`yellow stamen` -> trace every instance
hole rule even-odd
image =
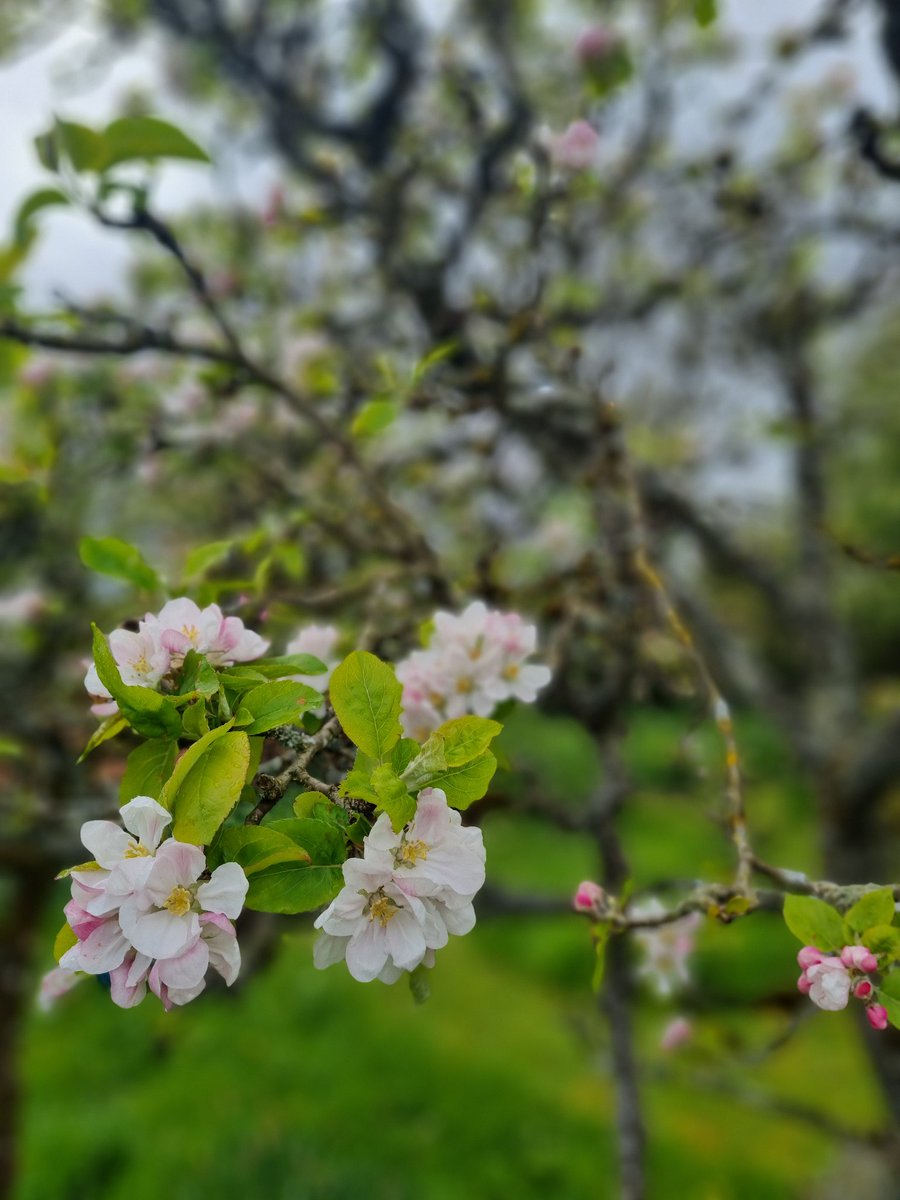
[[[151,856],[151,851],[144,846],[132,840],[126,848],[124,858],[130,859],[147,856]]]
[[[192,902],[192,897],[190,892],[181,885],[175,887],[165,902],[163,907],[176,916],[181,916],[186,914],[190,910]]]
[[[412,867],[418,861],[427,859],[428,853],[428,846],[423,841],[419,840],[414,842],[404,841],[397,852],[399,865]]]
[[[520,673],[520,669],[519,665],[513,663],[505,667],[502,673],[505,678],[509,680],[515,680]]]
[[[396,913],[400,909],[387,897],[382,895],[370,902],[369,909],[369,921],[378,920],[383,928],[388,922]]]

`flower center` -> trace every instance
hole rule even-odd
[[[383,895],[380,895],[369,903],[369,917],[370,921],[378,920],[383,928],[399,909],[389,898]]]
[[[130,859],[147,856],[151,856],[151,851],[146,847],[141,844],[131,840],[125,850],[124,858]]]
[[[397,864],[402,866],[413,867],[418,861],[427,859],[428,853],[428,845],[419,839],[418,841],[404,841],[397,852]]]
[[[457,691],[461,694],[468,694],[474,690],[474,684],[472,679],[468,677],[461,677],[457,683]]]
[[[190,625],[184,625],[181,630],[182,634],[196,647],[199,643],[199,632],[196,626]]]
[[[162,906],[175,916],[181,916],[186,914],[190,910],[192,902],[192,897],[190,891],[181,885],[177,885]]]
[[[512,663],[505,667],[502,673],[505,678],[512,681],[516,679],[520,673],[520,669],[519,665]]]

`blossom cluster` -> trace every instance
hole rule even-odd
[[[43,991],[45,1000],[67,989],[78,973],[109,976],[111,999],[122,1008],[134,1007],[144,999],[148,986],[167,1008],[188,1003],[204,991],[208,969],[212,966],[230,986],[238,976],[241,960],[233,920],[240,914],[248,889],[248,880],[238,863],[228,862],[208,874],[205,855],[201,847],[162,837],[172,815],[150,797],[136,796],[120,810],[124,829],[112,821],[94,820],[83,824],[80,837],[95,861],[71,870],[71,898],[64,911],[74,942],[60,958],[59,969],[48,976]]]
[[[434,617],[434,630],[427,648],[414,652],[398,664],[395,671],[403,687],[403,724],[406,735],[422,741],[445,721],[466,715],[489,716],[501,702],[512,698],[533,703],[539,690],[548,683],[551,673],[547,666],[525,662],[536,650],[537,630],[518,614],[488,609],[482,601],[474,601],[459,615],[438,611]]]
[[[485,852],[480,829],[462,826],[459,813],[448,807],[445,793],[438,788],[420,791],[415,818],[397,834],[383,812],[365,839],[362,858],[351,858],[343,865],[344,888],[314,923],[322,931],[314,950],[315,965],[321,969],[344,960],[352,976],[363,983],[377,979],[389,984],[421,965],[432,967],[435,951],[447,944],[450,934],[466,934],[476,922],[472,899],[485,880]]]
[[[237,616],[224,616],[218,605],[212,604],[202,609],[192,600],[182,597],[167,602],[158,614],[147,613],[136,630],[116,629],[109,635],[109,646],[124,684],[140,686],[157,690],[166,677],[180,668],[188,651],[193,650],[204,655],[213,666],[227,666],[256,659],[266,653],[269,643],[244,625]],[[95,664],[91,664],[84,679],[86,690],[95,701],[92,710],[97,716],[109,716],[117,711],[117,705],[100,679]]]
[[[849,945],[842,948],[839,956],[826,954],[813,946],[804,946],[798,953],[797,959],[802,971],[798,981],[798,989],[805,994],[820,1008],[827,1011],[838,1011],[847,1007],[851,993],[865,1004],[866,1017],[874,1030],[884,1030],[888,1024],[888,1014],[886,1008],[876,1001],[876,989],[869,976],[879,969],[877,957],[865,945]]]
[[[291,677],[313,688],[322,693],[326,692],[332,674],[339,661],[333,655],[340,636],[339,630],[332,626],[321,626],[312,624],[300,628],[286,647],[287,655],[309,654],[319,659],[326,667],[326,673],[312,676],[298,675]]]

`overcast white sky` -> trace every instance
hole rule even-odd
[[[33,138],[48,127],[54,112],[89,122],[98,122],[114,113],[123,95],[136,86],[161,96],[156,112],[172,115],[165,96],[172,90],[159,86],[161,46],[152,39],[112,62],[99,63],[87,73],[82,68],[103,46],[85,3],[85,15],[50,42],[0,67],[0,161],[3,185],[0,189],[0,229],[5,229],[24,195],[47,180],[33,152]],[[98,229],[83,217],[60,210],[49,212],[42,222],[43,236],[30,261],[24,281],[33,303],[47,303],[56,287],[85,301],[120,285],[129,256],[128,239]],[[853,63],[860,95],[880,108],[894,104],[893,87],[883,67],[877,45],[877,23],[874,11],[863,20],[860,34],[849,48],[821,51],[804,70],[815,74],[838,62]],[[803,23],[822,6],[819,0],[725,0],[724,24],[761,48],[776,29]],[[214,195],[237,193],[235,163],[219,162],[215,168],[175,164],[164,167],[157,196],[163,212]],[[263,195],[274,172],[271,164],[259,163],[248,178],[243,170],[240,191],[249,200],[255,191]],[[187,123],[196,135],[196,124]]]

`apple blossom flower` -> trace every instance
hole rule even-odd
[[[159,848],[141,888],[125,898],[119,909],[118,919],[123,933],[136,950],[153,958],[168,959],[180,956],[199,938],[202,930],[200,916],[203,912],[215,912],[233,919],[240,915],[249,885],[242,868],[236,863],[226,863],[216,868],[207,882],[198,882],[206,867],[205,855],[199,847],[169,839]]]
[[[121,902],[143,884],[164,831],[172,819],[171,814],[149,796],[137,796],[121,808],[120,815],[124,829],[113,821],[97,820],[85,822],[81,828],[81,839],[96,864],[77,868],[70,873],[72,901],[85,915],[75,914],[83,926],[86,918],[103,917],[118,910]],[[70,919],[71,925],[78,935],[75,923]]]
[[[309,654],[317,658],[327,666],[325,674],[313,675],[298,675],[291,678],[321,692],[327,689],[333,671],[340,661],[333,653],[340,636],[339,631],[333,626],[321,626],[313,624],[301,628],[286,647],[286,654]]]
[[[366,838],[366,859],[383,864],[406,893],[422,898],[429,897],[454,906],[458,896],[467,904],[485,881],[485,852],[481,831],[476,827],[462,827],[460,813],[448,806],[445,793],[439,789],[429,788],[419,792],[415,817],[399,834],[394,832],[387,814],[381,814]]]
[[[547,133],[544,139],[553,166],[568,171],[580,171],[592,166],[595,161],[600,140],[596,132],[588,122],[582,119],[578,119],[570,124],[562,134]]]
[[[605,896],[604,889],[599,885],[591,881],[584,881],[579,884],[573,900],[573,906],[578,912],[596,915],[603,903]]]
[[[668,1052],[673,1051],[686,1042],[693,1036],[693,1025],[688,1019],[682,1016],[677,1016],[670,1021],[663,1032],[660,1041],[660,1048]]]
[[[694,947],[695,932],[702,919],[698,913],[692,913],[674,921],[652,927],[635,929],[634,936],[643,953],[643,959],[637,970],[638,976],[647,979],[659,996],[666,997],[690,981],[688,961]],[[659,900],[654,897],[629,907],[629,915],[640,919],[662,916],[666,910]]]
[[[841,961],[845,967],[868,973],[878,970],[878,962],[876,956],[866,947],[862,945],[853,945],[843,947],[840,956]]]
[[[218,605],[212,604],[201,610],[196,603],[184,596],[167,602],[156,616],[148,613],[144,623],[158,636],[160,643],[169,653],[177,666],[191,649],[205,655],[213,666],[227,666],[261,657],[270,644],[254,632],[245,628],[242,621],[235,616],[225,617]]]
[[[537,635],[535,626],[526,624],[519,614],[489,610],[483,602],[475,601],[460,614],[437,612],[434,618],[434,631],[426,649],[414,652],[397,665],[397,677],[403,685],[403,723],[406,734],[421,741],[444,721],[468,714],[489,716],[502,701],[514,698],[524,702],[534,702],[538,692],[550,679],[549,667],[525,662],[535,652]]]
[[[819,1007],[827,1011],[839,1011],[848,1005],[851,983],[850,975],[839,957],[828,956],[806,968],[805,975],[810,985],[808,993],[811,1000]]]

